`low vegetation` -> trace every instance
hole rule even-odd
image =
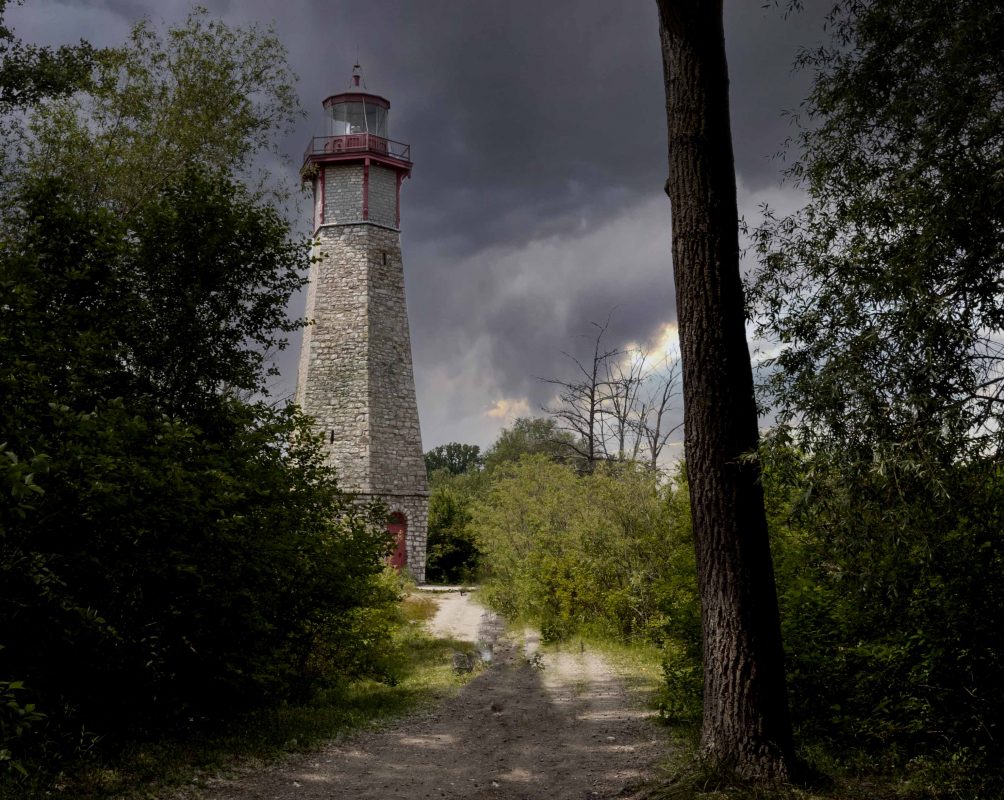
[[[1002,785],[997,735],[1004,672],[1000,663],[1004,575],[1002,479],[996,471],[963,467],[942,473],[951,492],[926,498],[901,475],[862,474],[852,479],[838,463],[826,470],[777,435],[766,440],[763,452],[764,482],[785,639],[791,708],[808,785],[777,795],[802,798],[899,797],[903,798],[994,797]],[[638,464],[609,462],[586,474],[539,451],[439,482],[462,500],[467,524],[462,537],[475,541],[480,558],[481,598],[510,618],[536,624],[545,639],[564,647],[584,636],[627,654],[630,671],[638,671],[638,652],[657,653],[662,672],[654,702],[682,746],[691,741],[702,710],[701,639],[686,473],[682,467],[668,483]],[[769,797],[763,789],[683,759],[681,772],[666,789],[666,797]]]
[[[457,675],[451,665],[451,654],[462,645],[450,639],[432,639],[420,624],[434,613],[435,602],[424,596],[406,595],[389,616],[390,634],[383,653],[384,676],[380,679],[364,678],[332,686],[316,694],[307,702],[254,711],[224,723],[196,726],[172,736],[138,738],[110,748],[97,748],[66,764],[54,780],[0,781],[0,796],[28,799],[46,797],[79,800],[136,800],[170,792],[172,796],[187,796],[215,776],[240,774],[290,754],[308,752],[322,743],[380,723],[440,700],[458,690],[467,677]],[[396,592],[401,588],[396,576],[387,575],[383,578]]]

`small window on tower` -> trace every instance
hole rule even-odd
[[[382,254],[382,261],[384,266],[386,266],[388,262],[387,254],[385,250]]]

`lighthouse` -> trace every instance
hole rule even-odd
[[[325,99],[326,135],[312,138],[305,152],[301,175],[312,183],[314,254],[307,294],[306,317],[313,322],[305,328],[300,356],[296,399],[303,411],[314,419],[341,488],[364,500],[383,500],[389,512],[388,529],[397,539],[390,563],[424,582],[428,515],[428,492],[414,382],[400,238],[400,194],[402,183],[411,173],[410,145],[389,139],[389,100],[366,91],[356,64],[348,90]]]

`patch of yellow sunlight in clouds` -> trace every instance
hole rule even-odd
[[[646,375],[668,363],[674,362],[680,358],[680,348],[678,326],[674,321],[662,325],[656,334],[643,345],[632,342],[625,346],[624,355],[629,363],[637,365],[640,360],[644,366],[641,375]]]
[[[484,416],[506,422],[511,422],[517,418],[532,416],[528,399],[524,397],[519,398],[502,398],[497,400],[489,409],[484,412]]]

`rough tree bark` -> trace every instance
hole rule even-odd
[[[744,301],[739,266],[738,219],[728,100],[728,77],[724,43],[722,0],[658,0],[669,134],[669,178],[665,187],[672,205],[672,247],[683,369],[686,453],[697,559],[704,643],[704,715],[701,739],[702,757],[733,769],[739,776],[760,781],[787,782],[793,761],[777,601],[757,462],[743,456],[757,450],[758,430],[751,369],[745,331]]]

